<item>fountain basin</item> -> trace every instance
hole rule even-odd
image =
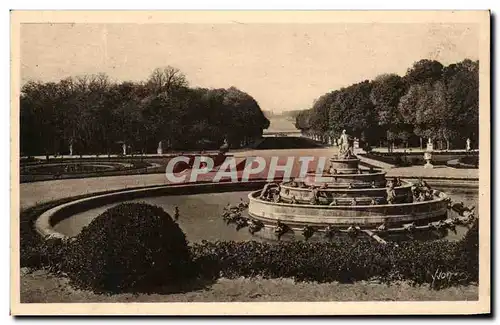
[[[280,203],[271,202],[259,199],[260,190],[252,192],[248,195],[249,201],[248,215],[252,218],[261,221],[265,224],[275,224],[279,221],[291,227],[302,227],[307,226],[324,227],[328,226],[339,227],[359,226],[364,229],[373,229],[382,224],[392,227],[398,227],[408,223],[422,224],[447,218],[447,194],[434,190],[434,199],[428,201],[408,203],[373,205],[338,206]]]

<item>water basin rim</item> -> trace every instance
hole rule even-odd
[[[326,209],[337,210],[344,210],[347,208],[356,210],[361,209],[372,208],[379,209],[377,208],[398,207],[402,207],[420,205],[425,205],[433,203],[437,203],[442,202],[448,198],[448,195],[444,192],[435,189],[437,195],[443,195],[442,197],[428,201],[407,203],[388,204],[368,205],[342,206],[334,206],[314,204],[302,204],[280,203],[269,201],[262,200],[255,196],[263,190],[258,190],[252,192],[248,194],[249,201],[256,201],[260,203],[264,203],[270,205],[286,207],[305,207]]]
[[[228,191],[243,191],[252,189],[256,187],[261,187],[268,182],[264,179],[257,179],[239,183],[229,182],[213,182],[205,181],[192,183],[174,184],[168,184],[156,185],[144,187],[126,188],[110,192],[100,193],[86,197],[70,201],[53,207],[39,215],[34,224],[35,229],[42,237],[59,238],[66,238],[69,237],[54,230],[52,220],[55,215],[63,214],[62,220],[70,217],[76,213],[74,212],[64,216],[64,212],[66,212],[72,208],[95,202],[105,198],[116,199],[117,197],[129,195],[136,193],[141,193],[146,195],[143,197],[154,196],[155,191],[164,189],[166,191],[178,189],[190,189],[213,188],[209,193],[216,193]],[[94,206],[90,208],[84,208],[77,212],[78,213],[94,208]],[[122,200],[118,199],[117,202],[126,202],[128,198]],[[106,205],[106,203],[97,205],[97,206]],[[170,193],[165,195],[178,195]],[[192,194],[197,194],[194,190]]]
[[[338,158],[332,157],[328,160],[331,162],[353,162],[357,161],[359,162],[362,160],[358,158]]]
[[[357,187],[359,188],[354,187],[350,189],[345,187],[333,188],[319,188],[319,186],[315,186],[319,192],[344,192],[346,193],[364,191],[375,191],[386,190],[388,187],[378,187],[374,188],[370,187]],[[286,189],[290,190],[307,192],[311,192],[311,188],[307,187],[294,187],[286,185],[280,185],[280,187]],[[411,188],[414,185],[410,182],[405,182],[406,184],[399,186],[394,187],[394,190]]]
[[[323,177],[352,178],[372,176],[375,176],[386,175],[385,171],[378,170],[372,173],[336,173],[338,174],[324,173],[322,174],[314,172],[307,172],[305,176]]]

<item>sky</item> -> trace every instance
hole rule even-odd
[[[404,74],[413,63],[421,59],[435,59],[446,65],[468,58],[477,61],[479,53],[479,26],[472,24],[385,23],[277,24],[235,24],[22,24],[21,29],[21,83],[31,80],[56,81],[71,76],[99,73],[105,73],[114,81],[136,81],[145,80],[154,68],[170,65],[182,70],[192,87],[223,88],[234,86],[254,97],[263,110],[276,112],[310,108],[315,99],[327,92],[386,73]]]

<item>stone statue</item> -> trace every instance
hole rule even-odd
[[[223,145],[219,148],[219,152],[220,154],[224,154],[228,152],[229,150],[229,144],[227,140],[227,138],[225,138],[224,141]]]
[[[468,138],[467,137],[466,144],[466,151],[470,151],[471,149],[471,140]]]
[[[433,143],[431,139],[432,138],[428,138],[427,147],[427,151],[432,152],[433,150]]]
[[[270,199],[271,197],[271,193],[272,189],[278,187],[278,194],[279,192],[279,186],[278,184],[273,182],[268,182],[270,183],[266,183],[263,188],[259,197],[261,199]]]
[[[395,202],[396,195],[393,182],[389,181],[387,185],[388,185],[387,189],[386,190],[386,199],[388,204],[394,204]]]
[[[163,153],[162,141],[159,141],[157,149],[157,154],[162,155]]]
[[[339,139],[339,158],[347,159],[348,158],[352,155],[352,148],[350,145],[349,139],[349,135],[347,134],[345,129],[344,129],[340,138]]]

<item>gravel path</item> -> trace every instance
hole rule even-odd
[[[455,301],[478,300],[478,287],[473,285],[452,287],[440,290],[432,290],[427,286],[418,286],[414,287],[406,283],[397,283],[390,285],[367,281],[360,281],[353,284],[296,282],[291,279],[278,279],[246,278],[228,279],[222,278],[213,283],[195,285],[191,288],[186,288],[185,292],[166,294],[138,294],[99,295],[92,292],[77,290],[69,286],[67,278],[58,278],[41,270],[33,273],[22,273],[21,280],[21,301],[25,303],[79,303],[101,302],[105,303],[124,302],[249,302],[324,301]]]

